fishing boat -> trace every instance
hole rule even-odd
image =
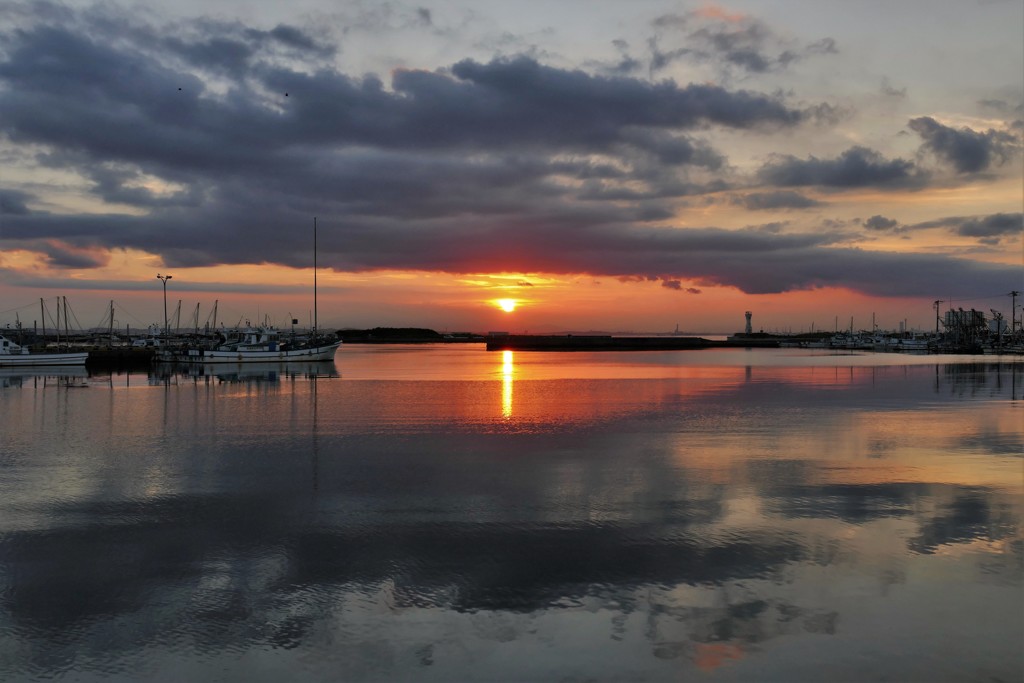
[[[185,363],[229,363],[315,361],[331,361],[342,340],[327,338],[319,335],[303,338],[282,336],[279,329],[269,326],[258,326],[223,335],[217,341],[204,343],[190,343],[177,346],[172,345],[158,348],[155,356],[156,362]]]
[[[0,367],[54,366],[70,366],[85,365],[89,352],[33,352],[28,348],[21,345],[0,335]]]
[[[214,341],[204,341],[166,345],[156,350],[155,361],[166,363],[231,363],[311,361],[333,361],[335,353],[343,342],[334,335],[330,337],[319,333],[317,314],[317,271],[316,218],[314,218],[313,232],[314,236],[314,316],[311,334],[305,337],[283,336],[279,330],[269,325],[255,326],[221,335]]]

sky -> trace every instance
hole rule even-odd
[[[0,326],[50,324],[62,296],[80,327],[107,326],[112,303],[117,328],[162,325],[165,284],[170,318],[181,326],[217,324],[311,322],[327,327],[415,326],[447,331],[735,332],[751,310],[755,330],[935,328],[935,307],[997,309],[1010,318],[1011,291],[1024,289],[1024,155],[1024,4],[1017,0],[661,2],[600,0],[371,2],[7,2],[0,0]]]

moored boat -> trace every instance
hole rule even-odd
[[[69,366],[84,365],[89,355],[88,351],[80,352],[35,352],[0,335],[0,367],[53,366]]]
[[[236,363],[296,361],[331,361],[342,340],[318,336],[305,339],[299,338],[282,337],[279,330],[268,325],[243,330],[236,334],[226,336],[213,343],[192,343],[179,346],[165,346],[157,349],[155,357],[156,362],[177,363]]]

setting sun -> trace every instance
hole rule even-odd
[[[496,304],[505,312],[511,312],[515,310],[517,302],[513,299],[500,299],[496,300]]]

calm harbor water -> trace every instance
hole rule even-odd
[[[132,374],[2,371],[0,393],[0,680],[149,681],[1021,681],[1024,634],[1024,363],[1007,358],[832,354],[794,350],[609,353],[489,353],[474,344],[424,347],[343,347],[334,365],[167,369]]]

